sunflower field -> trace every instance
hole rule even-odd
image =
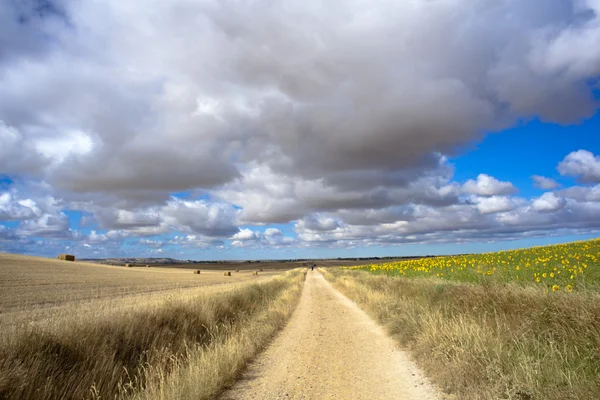
[[[365,270],[375,274],[384,274],[392,276],[415,277],[429,277],[433,276],[444,279],[468,282],[492,281],[497,282],[515,282],[542,285],[549,291],[562,291],[571,292],[575,290],[600,288],[600,238],[591,240],[490,253],[423,258],[419,259],[341,268],[346,269]]]

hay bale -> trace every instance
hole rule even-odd
[[[194,274],[200,274],[201,272],[201,270],[194,270]]]
[[[258,275],[258,271],[254,271],[253,274],[254,275]]]
[[[240,272],[240,270],[238,269],[234,272]]]
[[[261,272],[263,272],[263,269],[258,270]]]
[[[131,268],[132,266],[133,268],[133,264],[127,263],[126,262],[125,267]]]
[[[59,260],[74,261],[75,261],[75,257],[74,255],[66,254],[61,254],[57,257]]]
[[[224,273],[224,276],[231,276],[231,272],[229,271],[228,271]]]
[[[149,268],[150,266],[151,265],[146,265],[146,268]]]

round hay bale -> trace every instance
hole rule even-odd
[[[146,268],[149,268],[150,266],[151,265],[146,265]]]
[[[261,272],[264,270],[262,269],[258,270]]]
[[[199,274],[202,272],[200,270],[196,270],[195,269],[194,274]]]
[[[240,270],[238,269],[234,272],[240,272]]]
[[[229,271],[228,271],[224,273],[224,276],[231,276],[231,272]]]
[[[133,264],[127,263],[126,262],[125,267],[131,268],[132,266],[133,268]]]
[[[254,271],[253,274],[254,275],[258,275],[258,271]]]

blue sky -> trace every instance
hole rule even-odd
[[[537,119],[523,123],[498,133],[489,135],[480,143],[474,145],[474,149],[452,160],[456,168],[455,178],[459,180],[469,179],[481,172],[512,182],[519,188],[521,193],[526,196],[539,195],[541,190],[532,186],[530,176],[535,175],[541,175],[553,178],[565,186],[573,183],[572,179],[561,176],[556,169],[557,161],[563,159],[566,154],[585,148],[595,154],[600,153],[600,113],[592,117],[573,125],[567,126],[542,122]]]
[[[236,4],[210,0],[163,3],[150,10],[143,1],[84,3],[66,0],[1,3],[0,9],[0,87],[0,251],[50,256],[69,251],[80,257],[142,256],[190,259],[265,259],[384,256],[481,252],[598,237],[600,230],[600,53],[588,50],[600,47],[600,11],[597,1],[537,0],[521,4],[514,1],[390,3],[296,1]]]

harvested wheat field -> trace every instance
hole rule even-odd
[[[193,270],[180,268],[130,268],[79,262],[71,262],[60,260],[0,253],[0,321],[7,318],[8,313],[12,316],[20,312],[28,313],[49,308],[59,308],[82,304],[87,301],[107,300],[111,301],[136,295],[219,285],[266,278],[284,271],[266,271],[258,277],[253,275],[251,271],[234,272],[230,278],[217,271],[202,271],[202,274],[194,274]]]
[[[170,386],[183,391],[192,398],[212,398],[233,381],[252,356],[262,349],[294,309],[302,289],[305,273],[301,270],[264,272],[258,276],[246,271],[225,276],[220,271],[203,271],[200,275],[189,269],[127,268],[13,255],[0,254],[0,399],[60,399],[157,397]],[[210,369],[211,373],[195,377],[186,384],[185,375],[194,368]],[[168,398],[182,398],[178,395]]]

